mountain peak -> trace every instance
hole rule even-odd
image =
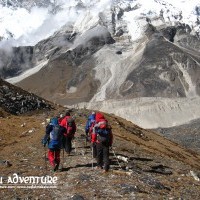
[[[82,32],[93,26],[98,22],[100,15],[104,14],[107,18],[104,24],[110,20],[114,20],[119,29],[121,23],[125,23],[128,29],[128,33],[134,41],[143,32],[143,28],[147,17],[154,26],[161,26],[166,23],[173,25],[177,23],[182,23],[187,24],[192,28],[192,34],[199,33],[199,11],[200,6],[198,0],[184,1],[176,0],[178,1],[151,0],[147,2],[143,0],[132,1],[128,0],[120,1],[112,1],[108,0],[100,1],[93,0],[89,2],[87,1],[79,1],[71,0],[67,3],[61,0],[53,1],[46,0],[40,1],[35,0],[33,1],[5,1],[1,0],[0,5],[2,11],[0,15],[1,19],[1,27],[0,36],[5,40],[9,40],[16,46],[27,44],[35,44],[44,38],[48,37],[65,24],[73,24]],[[68,17],[64,18],[67,11]],[[29,21],[24,20],[27,17]],[[188,9],[182,10],[183,7]],[[12,16],[16,16],[11,20]],[[48,32],[44,30],[48,28]],[[30,37],[26,37],[27,34]],[[12,40],[13,37],[15,41]]]

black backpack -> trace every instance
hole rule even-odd
[[[71,117],[70,117],[66,119],[66,124],[67,134],[68,136],[73,135],[75,131],[74,128],[74,124],[75,122],[73,118]]]
[[[107,121],[105,124],[101,125],[101,124],[95,128],[95,132],[97,133],[97,140],[102,143],[104,144],[108,144],[110,142],[111,128],[112,127],[108,126]]]

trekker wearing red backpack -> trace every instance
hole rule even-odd
[[[76,131],[76,125],[74,119],[71,117],[69,112],[67,111],[64,118],[62,120],[60,124],[62,126],[66,128],[66,132],[64,133],[63,142],[63,146],[67,154],[70,155],[72,148],[72,140],[74,137],[74,135]]]
[[[96,143],[97,153],[97,167],[105,170],[103,171],[106,172],[109,170],[109,147],[113,146],[112,145],[113,139],[112,129],[111,126],[110,126],[102,113],[97,112],[96,115],[95,119],[96,123],[94,126],[92,136],[92,143]]]

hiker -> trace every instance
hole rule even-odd
[[[91,135],[92,129],[95,123],[95,112],[92,112],[91,116],[90,114],[86,123],[85,129],[86,137],[87,141],[89,141],[91,137]]]
[[[62,141],[63,135],[66,131],[67,130],[63,127],[59,126],[57,117],[53,118],[52,118],[49,123],[46,127],[46,133],[43,139],[42,138],[42,143],[44,147],[45,147],[48,142],[48,157],[51,167],[52,165],[53,171],[54,171],[58,170],[60,162],[60,150],[62,145]]]
[[[86,137],[86,141],[91,141],[91,137],[93,128],[95,124],[95,114],[96,116],[95,112],[92,112],[91,115],[90,114],[86,123],[85,129]],[[96,144],[94,141],[91,145],[92,150],[92,154],[93,158],[96,158],[97,155]]]
[[[72,140],[74,137],[76,130],[76,125],[74,119],[70,116],[70,112],[67,111],[64,118],[62,120],[60,124],[62,126],[66,128],[66,132],[64,133],[63,142],[63,146],[65,150],[65,152],[69,155],[70,155],[72,148]]]
[[[92,143],[96,143],[97,155],[97,168],[104,169],[104,172],[107,172],[109,169],[109,149],[112,145],[113,139],[112,129],[111,126],[110,126],[102,113],[97,112],[95,118],[96,123],[95,124],[93,128],[92,137]]]

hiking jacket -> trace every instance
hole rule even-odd
[[[50,149],[54,149],[55,147],[54,142],[56,142],[50,139],[50,133],[52,132],[55,125],[54,125],[51,123],[49,123],[46,127],[46,133],[43,140],[43,144],[49,143],[48,144],[48,148]],[[56,146],[56,149],[60,149],[62,145],[62,140],[63,136],[66,131],[66,128],[61,126],[57,125],[59,128],[58,130],[59,140]]]
[[[76,125],[74,121],[73,123],[73,127],[72,125],[73,131],[74,132],[70,135],[67,134],[67,127],[68,129],[67,124],[67,119],[72,117],[70,116],[65,116],[62,120],[60,124],[61,126],[65,127],[65,131],[66,130],[64,134],[65,137],[69,137],[73,138],[76,131]]]

